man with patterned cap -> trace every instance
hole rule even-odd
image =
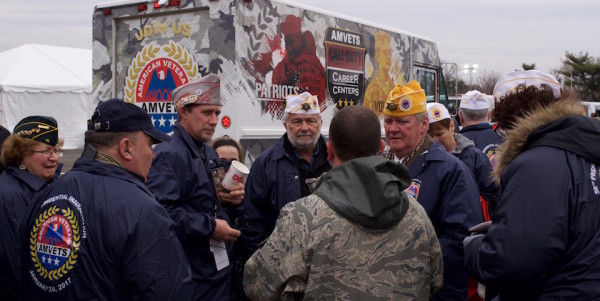
[[[27,217],[21,227],[25,239],[21,246],[24,300],[189,300],[192,293],[191,272],[180,242],[176,238],[175,225],[144,183],[154,157],[153,144],[172,139],[153,126],[150,116],[138,106],[116,99],[100,102],[89,121],[85,137],[86,144],[82,157],[76,160],[72,169],[41,192],[29,207]]]
[[[216,75],[210,74],[197,80],[176,88],[172,94],[178,114],[178,123],[174,126],[173,142],[160,144],[155,148],[156,156],[149,174],[147,184],[175,222],[177,226],[177,235],[182,244],[192,270],[192,276],[195,287],[194,300],[234,300],[234,267],[235,257],[233,245],[241,233],[232,227],[235,216],[239,214],[240,205],[244,195],[243,184],[235,184],[229,192],[217,192],[215,184],[224,173],[228,166],[222,164],[217,154],[208,144],[215,130],[222,105],[220,90],[220,78]]]
[[[478,189],[473,175],[466,165],[445,150],[444,146],[427,134],[429,124],[426,106],[426,96],[418,82],[412,81],[405,85],[397,85],[389,94],[384,111],[384,124],[385,134],[390,150],[383,154],[386,158],[408,166],[412,179],[411,185],[405,190],[423,206],[434,226],[442,249],[444,264],[444,287],[432,296],[432,300],[467,300],[467,273],[463,266],[463,253],[462,240],[467,236],[469,228],[483,221]]]
[[[491,216],[492,222],[489,229],[478,227],[482,233],[465,238],[465,265],[471,275],[486,285],[486,300],[541,300],[597,300],[600,295],[600,279],[595,275],[600,275],[600,235],[598,219],[600,215],[600,143],[600,121],[587,116],[587,110],[581,103],[576,95],[561,92],[559,82],[551,75],[535,70],[509,72],[501,77],[494,88],[495,106],[491,117],[506,134],[506,138],[497,154],[498,163],[494,173],[500,184],[499,198]]]
[[[331,168],[327,160],[326,140],[320,133],[322,122],[317,97],[305,92],[299,95],[289,95],[286,99],[286,106],[283,118],[283,125],[286,132],[276,144],[262,153],[253,164],[246,185],[246,195],[244,201],[246,209],[242,240],[244,244],[243,259],[246,260],[257,249],[258,245],[268,237],[274,229],[277,218],[281,209],[285,205],[311,193],[306,180],[318,177]]]
[[[487,98],[492,98],[476,90],[472,90],[464,94],[461,98],[458,115],[462,128],[460,133],[474,142],[475,146],[483,152],[488,158],[493,167],[495,164],[495,154],[497,149],[504,139],[495,131],[490,123],[490,102]]]

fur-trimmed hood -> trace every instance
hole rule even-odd
[[[546,107],[540,107],[516,121],[514,129],[507,131],[506,140],[500,147],[496,155],[497,165],[494,174],[498,182],[502,174],[512,160],[525,150],[537,146],[544,145],[564,149],[577,154],[596,164],[600,164],[600,122],[596,119],[587,117],[587,111],[580,102],[572,100],[556,101]]]

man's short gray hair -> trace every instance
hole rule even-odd
[[[467,121],[475,121],[483,119],[487,119],[489,111],[490,110],[486,109],[475,110],[460,108],[462,109],[458,109],[462,112],[463,118]]]
[[[421,112],[423,113],[419,113],[414,115],[419,123],[421,120],[422,122],[423,118],[427,117],[427,112]]]

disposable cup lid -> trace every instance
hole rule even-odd
[[[244,174],[249,174],[249,169],[242,163],[238,161],[234,160],[235,161],[231,161],[231,163],[235,169]]]

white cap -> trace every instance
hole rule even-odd
[[[459,105],[459,109],[480,110],[486,109],[489,110],[490,108],[490,104],[487,98],[486,99],[486,94],[480,92],[476,90],[473,90],[468,92],[461,97],[461,100]]]
[[[302,94],[298,95],[288,95],[286,98],[286,105],[284,113],[284,120],[287,119],[288,114],[301,114],[305,115],[316,114],[320,114],[319,105],[318,101],[317,96],[314,96],[307,92],[303,92]]]
[[[427,110],[429,122],[429,124],[437,122],[442,120],[451,118],[449,112],[445,106],[439,103],[427,103]]]
[[[506,73],[499,79],[494,88],[494,101],[500,101],[500,98],[505,96],[509,92],[514,91],[517,86],[521,84],[528,86],[535,86],[540,88],[542,84],[547,85],[554,91],[554,96],[558,99],[561,95],[560,88],[560,84],[552,75],[535,70],[528,70],[524,71],[518,71]]]

